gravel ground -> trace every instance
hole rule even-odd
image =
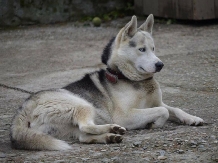
[[[9,129],[12,118],[16,110],[29,95],[20,91],[7,88],[0,86],[0,162],[53,162],[57,163],[68,162],[148,162],[157,163],[162,162],[177,163],[195,163],[197,162],[208,163],[218,162],[218,99],[218,76],[218,24],[192,25],[173,24],[169,25],[161,24],[155,24],[154,30],[154,37],[156,45],[156,52],[165,65],[164,69],[155,76],[160,83],[163,91],[163,98],[164,102],[172,106],[178,107],[205,120],[206,124],[198,127],[186,126],[177,123],[167,122],[163,129],[140,130],[128,131],[124,136],[123,142],[119,144],[93,144],[89,145],[80,143],[76,140],[69,141],[74,150],[62,152],[58,151],[35,151],[15,150],[10,147],[9,134]],[[0,70],[0,84],[2,84],[35,92],[43,89],[56,88],[64,86],[68,83],[78,79],[85,73],[92,71],[102,66],[100,62],[100,56],[103,48],[109,39],[117,33],[119,29],[128,18],[114,21],[99,28],[88,27],[84,27],[80,24],[72,23],[53,25],[24,27],[13,30],[0,30],[0,55],[1,59]]]

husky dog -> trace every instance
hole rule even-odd
[[[149,15],[146,21],[137,29],[137,19],[134,15],[130,22],[125,25],[119,32],[116,37],[112,39],[104,49],[102,57],[102,62],[107,65],[107,69],[102,69],[93,73],[86,74],[83,78],[60,89],[41,91],[30,96],[19,109],[13,120],[11,128],[11,138],[12,146],[17,149],[42,150],[67,150],[72,148],[68,143],[56,138],[63,137],[77,137],[81,143],[120,143],[122,140],[122,136],[127,130],[140,129],[148,127],[153,128],[162,127],[168,119],[178,120],[184,124],[191,125],[202,125],[204,121],[200,118],[189,114],[177,108],[170,107],[162,102],[162,94],[158,83],[154,78],[154,74],[162,69],[164,65],[162,61],[155,55],[155,47],[152,35],[152,31],[154,20],[153,15]]]

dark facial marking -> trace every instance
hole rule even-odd
[[[115,41],[115,37],[113,37],[106,46],[103,51],[103,53],[101,57],[102,63],[106,64],[107,66],[107,63],[111,55],[111,51],[112,51],[111,47],[114,41]]]
[[[129,44],[130,47],[136,47],[136,43],[134,41],[130,41]]]

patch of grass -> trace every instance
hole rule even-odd
[[[99,17],[104,22],[110,21],[114,19],[121,18],[127,16],[133,15],[134,13],[134,5],[132,0],[128,0],[126,4],[123,8],[116,8],[112,11],[111,11],[108,13],[106,13],[102,15],[89,16],[85,16],[81,18],[80,22],[92,21],[94,17]]]

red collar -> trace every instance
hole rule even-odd
[[[107,80],[112,83],[115,84],[118,82],[118,79],[129,79],[123,75],[122,72],[115,71],[109,68],[107,68],[105,74]]]
[[[118,81],[118,79],[127,79],[130,80],[128,78],[124,76],[122,72],[118,71],[115,71],[109,68],[107,68],[105,74],[106,79],[110,82],[114,84],[116,84]],[[144,80],[150,80],[154,78],[152,77],[150,77]]]

